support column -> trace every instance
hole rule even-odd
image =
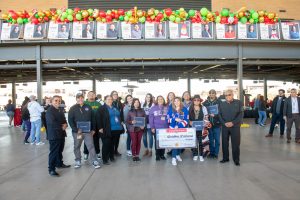
[[[43,99],[42,94],[42,69],[41,52],[41,47],[42,46],[38,45],[36,47],[36,68],[37,84],[37,98],[39,103],[42,104]]]
[[[15,106],[16,104],[16,84],[14,80],[12,83],[12,102]]]
[[[264,96],[265,100],[268,98],[267,95],[268,94],[267,91],[268,93],[267,88],[268,90],[267,85],[267,80],[264,76],[263,82],[264,80],[264,87],[263,85],[264,92]]]
[[[96,80],[97,79],[93,78],[92,83],[92,90],[97,94],[96,88],[97,90],[96,85]]]
[[[191,95],[191,78],[190,73],[188,73],[187,84],[187,90]]]
[[[243,105],[244,105],[244,101],[243,88],[243,62],[242,58],[243,60],[242,44],[239,44],[238,49],[238,64],[237,73],[238,89],[238,99],[241,100]]]

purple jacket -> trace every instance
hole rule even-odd
[[[168,128],[167,114],[168,112],[168,106],[163,106],[155,105],[150,109],[149,116],[149,120],[150,128],[153,129],[157,129]]]
[[[145,111],[141,108],[142,109],[131,109],[128,113],[126,122],[127,128],[129,132],[137,132],[141,130],[141,128],[139,127],[134,127],[133,123],[131,122],[133,121],[135,117],[146,117]]]

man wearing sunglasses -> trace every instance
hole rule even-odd
[[[233,90],[227,90],[225,93],[225,97],[226,101],[220,103],[219,108],[219,118],[222,125],[222,144],[223,158],[220,162],[220,163],[224,163],[229,162],[229,134],[231,137],[232,154],[235,165],[238,166],[240,165],[240,126],[242,122],[243,116],[243,106],[241,101],[233,98]]]

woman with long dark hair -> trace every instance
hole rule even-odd
[[[145,149],[146,149],[144,155],[142,156],[148,156],[146,155],[152,156],[153,138],[153,134],[152,136],[151,129],[149,123],[149,112],[151,108],[154,104],[153,102],[153,98],[152,94],[148,93],[145,98],[145,101],[142,107],[143,107],[144,110],[146,115],[146,120],[147,126],[144,131],[143,137],[143,141]],[[148,139],[147,141],[147,137],[148,135]]]
[[[125,100],[123,110],[124,119],[125,123],[127,121],[127,117],[129,112],[131,109],[132,102],[133,98],[132,95],[128,94],[125,98]],[[132,156],[131,147],[130,148],[131,144],[131,140],[129,130],[128,132],[128,127],[126,127],[127,131],[127,137],[126,144],[127,152],[127,156]]]
[[[169,128],[174,128],[172,129],[181,128],[186,128],[188,125],[188,121],[189,117],[188,114],[188,110],[184,107],[180,97],[175,97],[174,102],[171,109],[169,109],[168,114],[168,118]],[[182,160],[180,156],[181,149],[172,149],[172,165],[177,165],[177,161],[181,162]]]
[[[267,107],[266,109],[266,102],[264,98],[264,96],[260,95],[259,100],[258,112],[259,116],[258,123],[260,126],[265,126],[265,122],[267,118],[266,111]]]

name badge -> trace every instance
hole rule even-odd
[[[118,123],[119,121],[118,117],[115,117],[115,122]]]

